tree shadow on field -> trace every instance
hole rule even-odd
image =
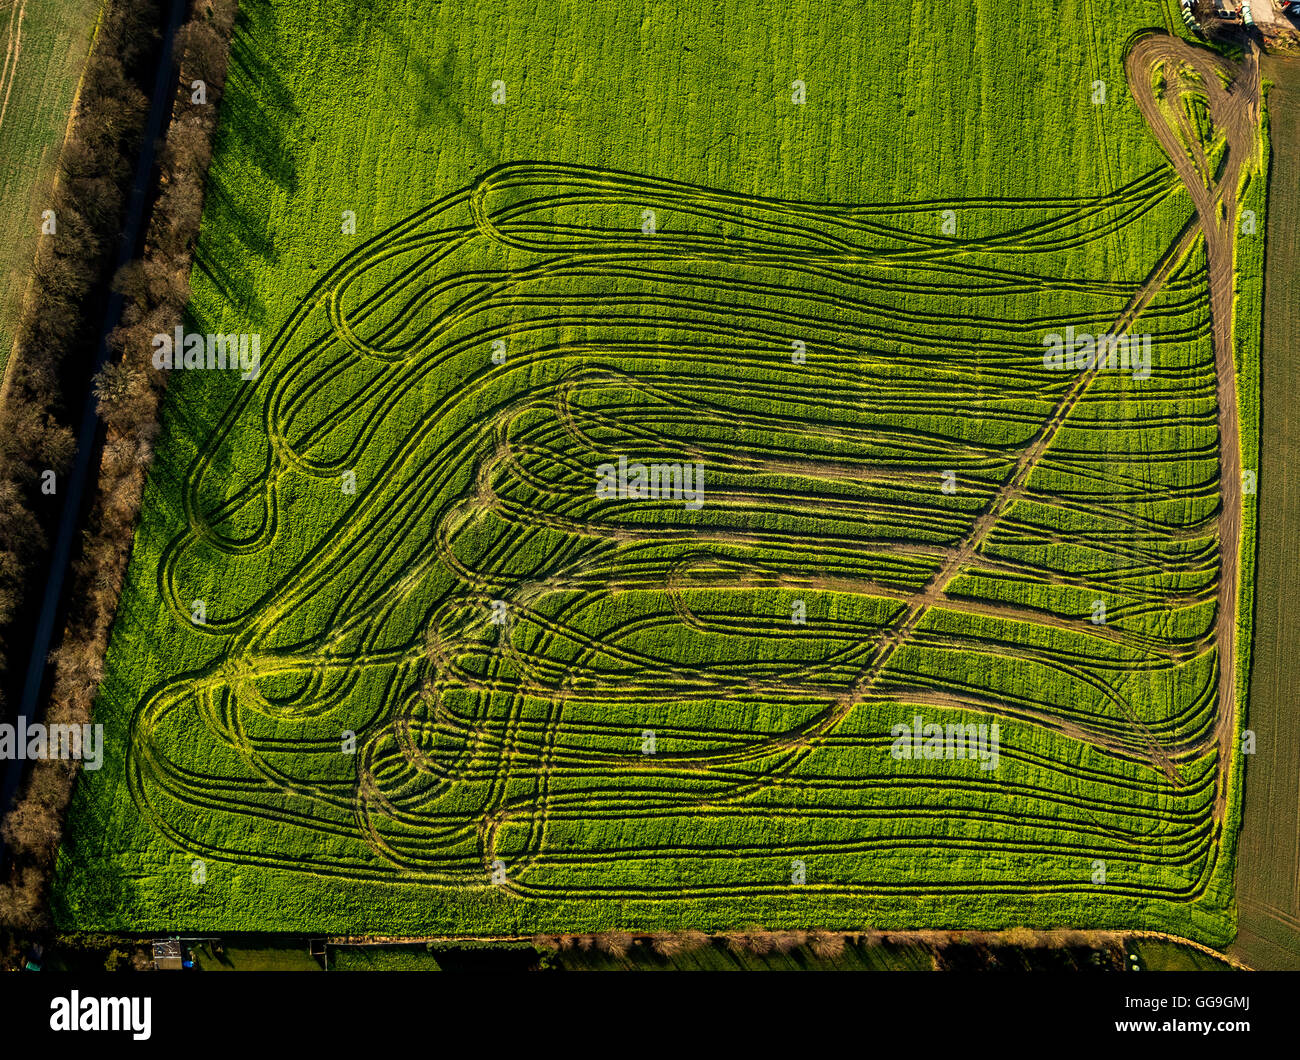
[[[137,885],[142,876],[132,868],[132,861],[113,848],[109,839],[115,832],[125,790],[123,751],[129,744],[125,728],[131,711],[121,707],[134,703],[121,667],[109,666],[94,700],[95,718],[105,718],[103,775],[79,769],[74,780],[71,803],[48,896],[48,910],[59,930],[78,930],[93,924],[104,930],[135,931],[129,920],[148,904],[148,898]],[[105,709],[105,703],[113,703],[117,710]]]
[[[394,49],[405,58],[407,65],[416,77],[414,86],[405,83],[388,92],[397,107],[414,111],[416,119],[425,127],[455,126],[461,140],[460,154],[472,154],[489,168],[499,161],[499,153],[488,148],[480,132],[480,120],[468,114],[458,95],[458,89],[454,79],[457,58],[454,45],[448,43],[444,52],[435,64],[425,53],[430,44],[423,40],[415,40],[386,24],[381,28]],[[394,98],[395,92],[403,93],[402,98]]]
[[[278,262],[280,254],[274,243],[267,218],[257,213],[239,199],[229,186],[229,178],[221,165],[214,165],[209,172],[206,190],[204,227],[196,248],[195,264],[209,279],[228,303],[240,309],[246,319],[265,322],[267,306],[258,293],[258,276],[249,259],[259,258],[268,263]]]
[[[298,174],[294,150],[298,136],[299,111],[290,88],[273,62],[273,16],[264,0],[245,0],[241,5],[238,26],[231,45],[231,75],[220,123],[221,137],[239,142],[226,144],[225,151],[237,154],[257,167],[272,181],[288,192],[297,192]]]
[[[176,454],[181,458],[172,468],[179,484],[185,482],[193,462],[203,450],[212,435],[221,416],[237,394],[243,382],[236,371],[208,371],[176,372],[171,380],[183,379],[184,401],[171,402],[176,434],[190,441],[190,449]],[[186,332],[204,334],[225,330],[192,302],[185,314]],[[231,455],[221,446],[211,459],[209,475],[215,475],[214,481],[228,481],[233,470]],[[184,510],[178,509],[180,526],[185,524]]]
[[[165,514],[154,511],[155,526],[166,527],[168,537],[184,532],[190,523],[183,502],[200,459],[205,465],[200,503],[205,515],[224,498],[221,493],[246,486],[251,467],[260,469],[270,450],[254,410],[252,419],[244,418],[244,430],[230,435],[223,444],[207,449],[222,418],[244,389],[258,386],[259,382],[243,379],[237,370],[174,371],[169,382],[163,437],[172,444],[157,447],[157,473],[168,488],[160,492],[166,505]],[[185,331],[204,335],[225,330],[192,301],[185,314]],[[262,333],[262,354],[264,359],[273,337]],[[232,438],[243,448],[238,455],[232,447]],[[250,409],[261,407],[255,396]]]
[[[354,44],[363,37],[373,23],[382,21],[386,23],[391,0],[352,0],[348,5],[348,17],[337,21],[331,26],[330,33],[332,40],[336,44]],[[434,7],[440,6],[441,0],[431,0]]]

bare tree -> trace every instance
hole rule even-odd
[[[633,945],[633,937],[630,933],[622,932],[610,932],[599,937],[599,947],[613,957],[624,958]]]
[[[220,33],[212,24],[205,21],[192,21],[181,27],[176,36],[177,47],[183,55],[186,67],[200,77],[224,77],[229,51]]]
[[[811,934],[810,943],[811,949],[816,956],[825,960],[831,960],[837,958],[843,953],[846,944],[844,936],[838,933],[827,931],[815,931]]]
[[[168,132],[164,153],[164,163],[173,171],[188,178],[201,178],[211,162],[212,142],[210,123],[192,117],[175,123]]]
[[[1043,944],[1043,939],[1041,935],[1025,927],[1013,927],[1001,933],[1000,942],[1004,945],[1022,949],[1035,948]]]

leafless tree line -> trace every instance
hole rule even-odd
[[[774,930],[752,928],[715,935],[696,930],[639,934],[618,931],[593,934],[537,935],[532,944],[541,951],[561,952],[571,950],[601,953],[620,960],[627,956],[638,942],[648,946],[655,954],[670,959],[721,943],[736,955],[789,954],[805,948],[821,961],[833,961],[842,956],[850,943],[863,948],[881,945],[920,947],[928,953],[935,968],[945,967],[945,955],[951,947],[968,946],[985,953],[994,948],[1033,950],[1076,948],[1107,951],[1119,946],[1118,936],[1108,932],[1065,929],[1044,931],[1015,927],[999,931],[943,930],[880,931]]]
[[[148,467],[152,459],[165,376],[151,366],[152,336],[180,325],[189,296],[189,278],[238,0],[197,0],[175,43],[180,74],[172,119],[161,154],[160,192],[151,214],[142,257],[122,268],[112,281],[125,300],[121,323],[108,339],[113,357],[93,383],[97,407],[106,429],[94,498],[79,559],[72,570],[69,615],[59,646],[52,652],[53,689],[44,719],[51,723],[87,723],[103,670],[104,653],[125,574]],[[84,83],[87,87],[61,160],[58,199],[69,219],[70,242],[41,247],[33,319],[24,326],[21,355],[0,418],[0,542],[0,626],[11,617],[46,542],[33,498],[43,468],[66,469],[72,457],[72,435],[64,422],[56,369],[67,345],[50,357],[47,312],[53,306],[70,342],[84,329],[76,303],[90,288],[96,270],[73,240],[92,230],[98,254],[107,249],[113,224],[120,224],[131,151],[138,147],[138,126],[148,104],[122,73],[140,39],[156,31],[157,3],[123,0],[111,3]],[[33,763],[24,792],[2,826],[13,855],[8,879],[0,884],[0,924],[13,934],[47,930],[49,882],[77,767],[75,762],[52,760]],[[196,79],[206,82],[206,104],[193,104],[191,86]],[[93,208],[103,226],[86,216]]]

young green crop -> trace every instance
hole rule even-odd
[[[59,917],[72,926],[508,934],[636,928],[1072,925],[1157,928],[1216,942],[1233,931],[1215,719],[1218,453],[1205,257],[1186,233],[1193,206],[1125,87],[1125,41],[1148,20],[1129,5],[1095,0],[1084,13],[972,6],[732,3],[716,25],[667,4],[585,3],[580,32],[556,4],[509,34],[510,8],[480,3],[472,20],[415,1],[344,17],[341,3],[294,10],[244,3],[194,276],[191,330],[263,335],[260,374],[176,372],[97,711],[118,754],[80,786],[59,876]],[[1151,371],[1057,372],[1043,362],[1049,334],[1149,334]],[[898,730],[920,724],[983,727],[981,756],[900,758]],[[669,484],[659,497],[627,493],[628,468],[641,463]],[[617,469],[618,496],[601,495],[602,465]]]

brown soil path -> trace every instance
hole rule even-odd
[[[1166,35],[1151,35],[1138,40],[1126,58],[1126,71],[1135,102],[1171,161],[1194,204],[1206,250],[1214,356],[1216,361],[1221,501],[1219,520],[1220,573],[1216,622],[1219,680],[1215,734],[1219,757],[1214,819],[1221,826],[1226,808],[1229,769],[1236,714],[1236,633],[1241,523],[1241,457],[1233,334],[1234,260],[1238,189],[1244,165],[1257,154],[1262,92],[1258,51],[1253,41],[1248,42],[1243,64],[1237,69],[1208,52]],[[1209,113],[1227,145],[1216,175],[1211,172],[1202,146],[1193,134],[1178,98],[1185,92],[1199,92],[1207,98]],[[1154,82],[1157,70],[1164,74],[1164,89],[1159,95]],[[1221,73],[1231,79],[1225,86]]]

